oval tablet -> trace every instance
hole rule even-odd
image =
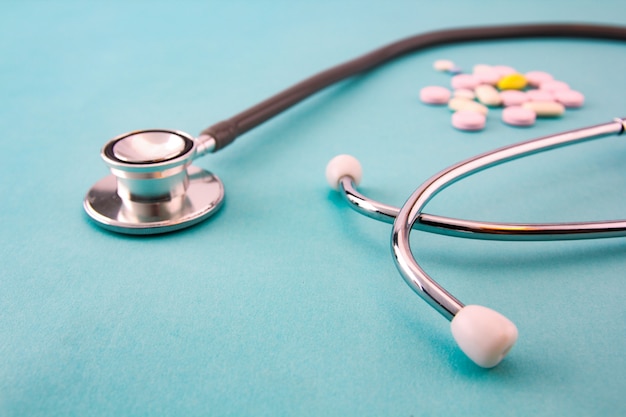
[[[468,74],[461,74],[451,77],[451,83],[453,89],[473,89],[480,84],[479,80],[475,76]]]
[[[584,103],[584,95],[578,91],[570,90],[564,90],[560,91],[554,92],[554,96],[557,102],[558,102],[569,108],[577,108],[581,107]]]
[[[455,112],[452,116],[452,126],[460,130],[476,131],[484,129],[486,123],[486,119],[485,115],[475,111],[469,110],[462,110]]]
[[[482,114],[487,115],[489,111],[487,107],[477,102],[470,100],[462,98],[454,98],[449,101],[448,106],[451,110],[455,111],[468,110],[474,111]]]
[[[525,74],[528,84],[532,86],[537,87],[542,83],[547,81],[551,81],[554,79],[552,75],[546,72],[540,71],[530,71]]]
[[[436,60],[433,64],[433,68],[438,71],[448,71],[454,67],[455,67],[455,64],[450,60],[442,59],[440,60]]]
[[[498,106],[502,104],[502,100],[498,91],[491,85],[483,84],[475,88],[476,96],[481,103],[488,106]]]
[[[472,100],[476,97],[474,91],[467,89],[456,89],[458,90],[454,90],[453,96],[455,97],[469,99],[467,100]]]
[[[502,118],[503,122],[510,125],[519,126],[531,126],[535,123],[536,119],[536,115],[534,111],[530,109],[519,106],[512,106],[504,109],[502,113]]]
[[[475,64],[473,68],[473,73],[476,74],[487,71],[493,71],[493,70],[491,65],[483,64]]]
[[[498,81],[497,85],[500,90],[521,90],[526,87],[527,83],[526,78],[522,75],[518,73],[510,74],[503,77]]]
[[[517,72],[513,67],[502,65],[492,66],[492,70],[496,71],[501,77],[507,76],[512,74],[516,74]]]
[[[439,105],[448,103],[451,93],[447,88],[440,86],[428,86],[420,89],[420,100],[425,103],[430,104],[439,104]]]
[[[551,91],[543,90],[530,90],[526,92],[526,94],[530,101],[542,101],[540,102],[549,101],[555,101],[555,99],[554,95]]]
[[[530,100],[526,92],[521,91],[517,90],[507,90],[500,92],[500,97],[504,106],[518,106],[525,102]]]
[[[482,70],[484,71],[474,73],[474,77],[476,77],[481,84],[485,84],[496,85],[502,77],[499,73],[493,70]]]
[[[565,107],[560,103],[554,102],[550,102],[528,101],[530,102],[523,103],[522,107],[529,109],[535,112],[538,117],[556,117],[561,116],[565,111]]]
[[[558,91],[569,90],[570,86],[566,83],[561,81],[553,80],[549,80],[551,81],[546,81],[541,83],[539,87],[542,90],[554,92]]]

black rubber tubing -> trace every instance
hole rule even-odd
[[[234,139],[315,93],[337,82],[352,76],[372,69],[398,57],[413,52],[440,45],[486,40],[525,38],[574,38],[615,40],[626,41],[626,27],[588,24],[532,24],[524,25],[492,26],[443,30],[424,33],[400,40],[382,47],[364,55],[330,68],[302,81],[232,117],[208,127],[200,134],[208,134],[216,140],[215,151],[223,148],[234,141]]]

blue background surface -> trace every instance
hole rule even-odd
[[[385,1],[33,2],[0,2],[0,156],[1,160],[0,307],[0,416],[108,415],[343,415],[622,416],[626,414],[624,274],[626,242],[622,239],[577,242],[503,243],[472,241],[415,233],[413,248],[424,268],[465,303],[487,305],[505,314],[519,326],[520,339],[508,358],[492,371],[477,368],[454,346],[447,323],[404,284],[390,258],[388,226],[354,214],[324,182],[324,164],[337,153],[354,153],[364,165],[363,192],[381,201],[400,206],[417,185],[437,171],[461,159],[504,144],[626,116],[626,45],[612,42],[560,40],[482,42],[427,50],[331,87],[248,134],[222,152],[196,162],[220,176],[228,192],[224,208],[214,218],[188,230],[158,237],[136,238],[107,233],[87,221],[80,204],[90,185],[107,173],[98,151],[108,139],[129,130],[162,127],[196,133],[309,75],[401,37],[439,28],[512,22],[578,21],[626,24],[622,2]],[[569,221],[624,218],[626,145],[617,137],[511,163],[454,185],[430,203],[427,211],[450,216],[505,221]],[[448,83],[448,76],[432,70],[433,60],[450,58],[466,69],[478,63],[512,65],[521,71],[546,70],[586,94],[586,106],[557,120],[542,120],[530,129],[511,128],[499,122],[499,110],[491,111],[486,131],[472,135],[451,129],[448,110],[422,105],[417,98],[421,86]]]

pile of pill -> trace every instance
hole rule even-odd
[[[538,117],[561,117],[567,108],[580,108],[584,102],[584,96],[579,92],[571,89],[567,83],[556,80],[551,74],[541,71],[532,71],[521,74],[510,66],[498,65],[494,66],[482,64],[475,65],[471,74],[465,73],[450,60],[437,60],[433,65],[436,70],[451,74],[451,88],[440,86],[428,86],[421,89],[420,98],[422,102],[435,105],[447,105],[452,112],[452,125],[459,130],[475,131],[484,129],[489,108],[504,107],[501,117],[504,123],[515,126],[532,126]]]

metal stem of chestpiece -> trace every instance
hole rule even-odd
[[[208,153],[214,152],[216,148],[216,140],[211,136],[207,134],[201,134],[196,140],[196,152],[194,158],[195,159],[199,157],[203,156]]]
[[[222,205],[224,194],[223,185],[215,175],[203,169],[190,166],[193,159],[211,151],[215,145],[211,137],[205,134],[198,140],[183,132],[168,130],[145,130],[128,133],[114,138],[103,147],[101,155],[112,174],[102,179],[90,189],[84,200],[84,207],[89,216],[101,226],[112,231],[130,234],[152,234],[172,231],[187,227],[203,220],[215,212]]]

